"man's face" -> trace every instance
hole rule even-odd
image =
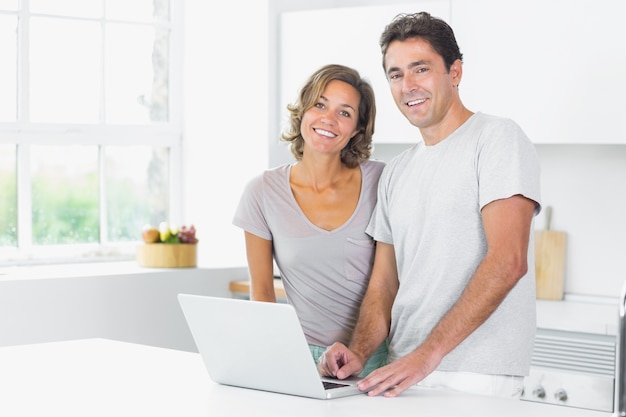
[[[460,80],[460,61],[456,61],[448,72],[442,57],[432,49],[429,42],[420,38],[413,38],[403,41],[393,41],[388,47],[385,57],[385,68],[392,95],[399,109],[410,122],[424,132],[429,130],[435,130],[443,123],[452,106],[458,98],[458,92],[456,88]]]

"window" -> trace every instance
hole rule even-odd
[[[0,265],[55,261],[123,259],[133,256],[143,225],[176,220],[180,209],[178,190],[181,120],[175,109],[181,101],[179,86],[180,62],[170,59],[178,46],[173,16],[179,16],[179,3],[163,0],[0,0],[0,54],[3,64],[0,69]]]

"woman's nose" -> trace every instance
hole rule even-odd
[[[336,119],[333,112],[329,111],[327,111],[323,113],[321,119],[322,122],[330,125],[334,124],[336,121]]]

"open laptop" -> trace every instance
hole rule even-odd
[[[291,305],[282,303],[270,303],[236,299],[183,294],[179,294],[178,299],[197,347],[212,380],[218,383],[228,385],[320,399],[329,399],[364,393],[355,386],[358,379],[352,379],[347,381],[321,377],[318,372],[295,311]]]

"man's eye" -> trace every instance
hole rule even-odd
[[[419,67],[416,69],[416,73],[422,74],[420,73],[426,73],[428,70],[428,68],[424,67]]]
[[[389,77],[390,80],[395,80],[399,78],[400,78],[400,74],[396,73],[392,74],[390,74]]]

